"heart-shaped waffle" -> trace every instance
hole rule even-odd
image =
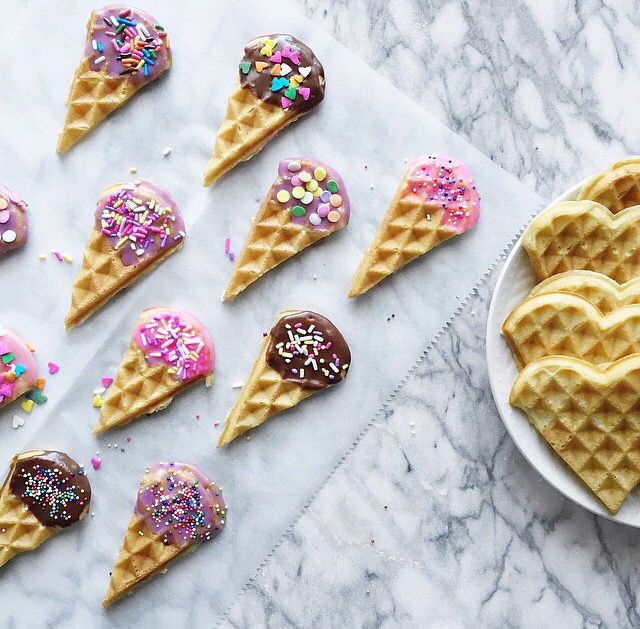
[[[640,204],[640,157],[636,156],[615,162],[609,168],[592,178],[582,189],[577,196],[578,200],[586,199],[596,201],[607,207],[614,213],[619,212],[625,208]]]
[[[640,355],[634,354],[605,366],[596,366],[578,359],[562,356],[551,356],[531,363],[520,373],[511,390],[510,403],[524,411],[533,425],[565,463],[573,470],[612,513],[616,513],[627,496],[640,480]]]
[[[586,299],[600,310],[603,314],[607,314],[622,307],[635,304],[640,304],[640,277],[635,278],[621,285],[614,280],[602,274],[590,271],[579,270],[571,271],[552,276],[534,287],[528,297],[549,293],[568,293],[578,295]]]
[[[607,363],[640,351],[640,305],[627,306],[605,315],[585,299],[579,296],[563,293],[550,293],[538,295],[524,301],[512,311],[503,324],[502,333],[510,347],[519,368],[544,356],[561,355],[579,358],[595,364]]]
[[[522,244],[528,254],[535,273],[539,280],[570,270],[590,270],[602,273],[622,283],[640,275],[640,205],[626,208],[615,215],[604,206],[594,201],[563,201],[541,212],[530,224],[522,236]]]

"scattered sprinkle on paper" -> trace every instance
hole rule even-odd
[[[97,471],[100,467],[103,460],[99,457],[91,457],[91,462],[93,469]]]
[[[34,404],[34,401],[31,399],[25,399],[25,400],[21,402],[21,407],[25,412],[30,413],[32,412]]]
[[[60,366],[53,362],[48,362],[48,370],[50,375],[54,375],[59,372]]]
[[[17,415],[14,415],[13,418],[12,422],[12,426],[15,430],[16,429],[24,425],[25,421],[23,418]]]
[[[168,146],[164,149],[163,154],[163,156],[166,157],[168,157],[170,154],[172,150],[170,146]]]
[[[113,382],[113,378],[107,376],[103,376],[101,380],[102,386],[106,389],[110,387]]]
[[[100,394],[96,394],[92,402],[93,407],[97,408],[101,408],[104,404],[104,400]]]

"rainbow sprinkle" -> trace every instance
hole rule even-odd
[[[113,239],[114,249],[119,250],[128,245],[135,253],[139,257],[145,254],[147,248],[152,245],[156,233],[160,239],[160,247],[164,248],[169,241],[171,233],[171,225],[176,219],[171,207],[159,205],[154,198],[145,201],[137,197],[134,191],[125,188],[109,196],[101,215],[100,222],[101,232],[109,238]],[[183,238],[185,232],[181,231],[173,237],[174,242]]]
[[[84,507],[84,497],[80,495],[71,475],[66,475],[58,468],[53,469],[43,468],[35,463],[31,469],[20,468],[20,475],[24,479],[25,487],[22,496],[31,500],[42,507],[46,508],[52,519],[66,522],[72,520],[73,516],[67,512],[68,505],[77,502]]]
[[[205,343],[192,326],[175,315],[171,314],[154,315],[151,320],[140,327],[138,331],[141,344],[149,362],[162,361],[169,365],[168,372],[176,375],[178,379],[187,380],[199,374],[205,360],[202,351],[205,347]]]
[[[120,76],[141,73],[147,78],[152,72],[163,44],[162,38],[166,38],[166,33],[156,26],[158,37],[154,37],[145,24],[132,18],[130,9],[124,9],[116,15],[113,14],[102,18],[108,29],[104,33],[111,45],[111,49],[105,51],[102,42],[95,39],[91,42],[97,56],[93,60],[93,65],[99,66],[107,61],[107,55],[112,58],[115,50],[115,59],[118,63],[118,72]]]

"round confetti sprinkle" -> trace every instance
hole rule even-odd
[[[341,217],[340,213],[335,210],[333,210],[328,213],[327,218],[330,222],[335,223],[339,221]]]
[[[307,182],[305,187],[309,192],[313,192],[318,189],[319,185],[317,181],[313,179],[308,182]]]
[[[277,194],[277,200],[282,203],[284,203],[288,202],[290,198],[290,193],[286,190],[279,190]]]
[[[307,205],[313,201],[313,194],[310,192],[306,191],[303,196],[301,200],[303,204]]]
[[[299,161],[295,160],[293,160],[288,163],[288,170],[291,172],[297,172],[301,169],[301,165]]]
[[[12,230],[8,230],[2,233],[2,240],[7,243],[10,243],[15,241],[17,236],[16,232]]]
[[[8,206],[8,202],[6,198],[0,195],[0,210],[3,210],[7,208]]]
[[[305,190],[301,187],[299,186],[295,186],[292,191],[292,196],[296,199],[301,199],[303,198],[305,194]]]
[[[322,219],[321,218],[318,214],[314,213],[311,213],[309,217],[309,222],[313,225],[318,225],[320,224]]]
[[[310,173],[306,171],[302,171],[299,175],[299,179],[303,182],[307,183],[307,182],[311,181],[312,177]]]
[[[302,181],[297,175],[294,175],[291,179],[291,185],[294,186],[301,186],[303,182]]]
[[[327,189],[332,193],[337,193],[339,189],[339,187],[336,181],[332,179],[327,182]]]
[[[313,192],[314,199],[315,198],[319,198],[321,195],[323,191],[320,187],[317,187]]]
[[[342,204],[342,198],[340,195],[336,194],[332,194],[329,201],[331,206],[335,208],[340,207]]]
[[[320,198],[322,202],[327,203],[329,202],[331,195],[332,194],[328,191],[326,190],[321,193]]]
[[[295,216],[300,217],[304,216],[306,212],[305,208],[299,205],[298,205],[291,207],[291,213]]]
[[[316,167],[314,171],[314,177],[317,181],[321,182],[325,179],[327,174],[325,169],[322,167]]]
[[[11,215],[9,210],[3,210],[1,211],[0,212],[0,224],[3,224],[8,222]]]
[[[328,215],[330,211],[330,207],[329,205],[325,203],[321,203],[318,207],[317,212],[320,217],[324,218]]]

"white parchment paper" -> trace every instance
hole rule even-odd
[[[28,416],[16,404],[0,412],[0,461],[27,447],[61,448],[89,467],[95,516],[48,542],[40,551],[16,558],[0,574],[1,610],[19,626],[42,626],[53,619],[68,625],[158,626],[211,623],[221,614],[417,358],[419,351],[453,312],[514,233],[539,204],[537,196],[425,112],[283,0],[223,2],[139,2],[168,29],[174,51],[174,67],[62,158],[55,154],[56,137],[64,118],[67,87],[83,48],[85,20],[93,5],[85,0],[62,6],[51,0],[20,2],[0,0],[3,23],[0,27],[0,180],[29,201],[31,236],[26,249],[0,262],[1,286],[0,322],[35,346],[42,370],[50,359],[61,366],[59,374],[47,378],[49,402]],[[100,191],[107,184],[131,178],[129,166],[137,166],[139,175],[170,189],[185,216],[188,233],[184,249],[73,332],[65,335],[63,322]],[[105,614],[99,606],[133,506],[137,484],[147,464],[160,460],[192,461],[225,487],[230,509],[227,528],[219,538],[171,566],[169,574],[152,581]],[[272,141],[260,154],[209,189],[202,188],[202,174],[232,89],[245,40],[268,32],[291,32],[310,45],[324,65],[328,84],[325,103]],[[216,344],[217,368],[214,388],[197,387],[160,413],[97,439],[90,434],[98,414],[90,403],[103,375],[113,375],[142,308],[169,303],[190,310],[206,324]],[[401,178],[407,157],[434,152],[448,153],[469,164],[483,198],[479,226],[443,245],[354,302],[346,299],[351,277]],[[353,358],[348,381],[313,397],[223,450],[213,447],[224,417],[239,393],[231,384],[242,382],[277,311],[290,308],[314,309],[330,317],[350,342]],[[219,301],[232,267],[223,250],[226,236],[238,253],[256,208],[275,177],[280,158],[311,154],[339,170],[352,203],[350,225],[269,274],[229,305]],[[73,255],[74,265],[36,257],[53,249]],[[26,417],[27,425],[16,431],[10,426],[14,412]],[[95,473],[88,460],[99,449],[104,462]]]

